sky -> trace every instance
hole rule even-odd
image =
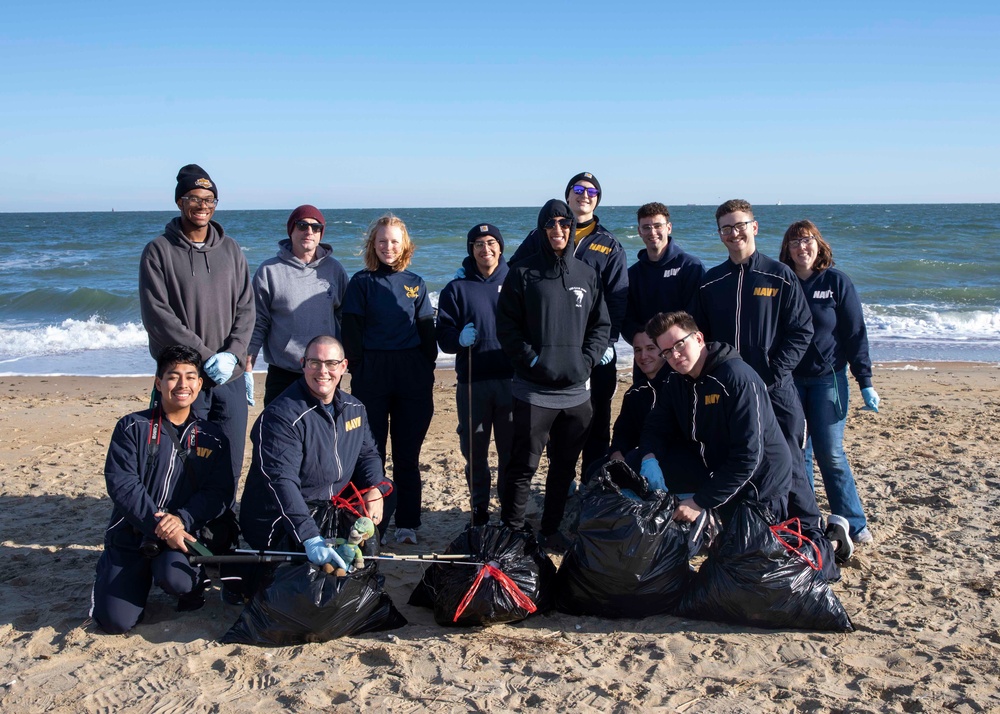
[[[219,187],[220,209],[278,209],[311,202],[324,208],[394,208],[430,206],[534,206],[562,193],[568,179],[579,171],[592,171],[602,183],[604,205],[713,204],[739,196],[756,204],[1000,202],[1000,2],[949,2],[734,3],[622,2],[358,2],[68,3],[43,1],[6,8],[0,28],[0,211],[171,210],[177,169],[193,161],[206,169]]]

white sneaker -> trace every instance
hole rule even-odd
[[[395,533],[395,539],[397,544],[404,544],[417,545],[417,537],[415,529],[405,528],[398,528],[397,526]]]
[[[849,535],[849,523],[846,518],[832,513],[827,520],[827,526],[825,534],[828,540],[832,541],[836,541],[838,545],[835,554],[836,560],[838,564],[843,563],[850,559],[854,551],[854,544]]]

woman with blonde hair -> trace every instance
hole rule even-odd
[[[833,267],[832,249],[813,222],[804,219],[792,224],[785,233],[779,255],[780,260],[792,268],[798,277],[812,315],[814,334],[808,350],[792,373],[806,417],[809,436],[805,452],[805,467],[808,478],[812,482],[814,453],[819,465],[832,514],[828,522],[849,527],[850,538],[856,543],[867,543],[872,540],[854,478],[843,448],[843,439],[848,407],[847,365],[860,387],[866,409],[878,412],[879,397],[872,385],[872,367],[861,303],[853,283],[847,275]]]
[[[416,544],[416,530],[420,527],[421,489],[419,454],[433,415],[433,383],[437,350],[432,306],[423,279],[407,269],[415,248],[403,221],[389,212],[369,225],[364,248],[365,268],[351,278],[344,299],[342,325],[343,342],[351,376],[351,393],[365,405],[372,431],[384,463],[390,436],[394,483],[397,490],[398,504],[395,517],[397,543]]]

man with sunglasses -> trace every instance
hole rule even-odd
[[[503,256],[504,240],[499,228],[483,222],[473,227],[467,234],[468,256],[463,262],[464,277],[451,280],[440,293],[436,335],[441,351],[456,355],[458,431],[461,451],[466,461],[466,479],[470,489],[473,509],[472,525],[482,525],[489,522],[491,480],[488,453],[492,431],[498,456],[497,493],[502,494],[510,451],[513,425],[511,383],[513,368],[501,349],[496,330],[496,311],[500,290],[510,270]]]
[[[325,219],[321,211],[312,205],[301,205],[291,213],[286,224],[288,238],[279,242],[277,255],[261,263],[253,277],[256,312],[256,320],[248,351],[248,366],[252,369],[262,346],[268,366],[263,405],[268,405],[285,389],[302,376],[301,357],[306,343],[313,337],[326,334],[340,338],[341,322],[341,308],[349,279],[343,266],[333,255],[332,247],[322,241],[325,231]]]
[[[325,542],[309,510],[318,502],[328,502],[353,484],[362,495],[370,518],[382,532],[389,522],[395,505],[391,482],[386,479],[378,449],[370,430],[365,405],[339,388],[348,364],[341,344],[334,336],[320,335],[309,342],[300,361],[304,374],[266,407],[252,427],[253,455],[241,501],[240,524],[244,539],[253,549],[304,550],[310,562],[319,565],[336,561],[334,549]]]
[[[234,486],[241,477],[248,417],[244,373],[247,351],[255,320],[252,288],[247,262],[238,244],[212,219],[218,200],[217,187],[206,172],[195,163],[180,168],[175,189],[175,201],[182,214],[167,223],[164,233],[145,246],[140,262],[139,293],[142,322],[148,336],[150,354],[156,360],[167,346],[178,344],[194,348],[203,359],[204,386],[192,408],[194,415],[220,426],[230,445]]]
[[[503,285],[497,307],[497,335],[504,352],[513,364],[514,427],[512,445],[501,501],[501,522],[514,529],[523,529],[531,481],[548,442],[549,468],[541,526],[541,545],[556,551],[564,551],[568,544],[559,529],[576,467],[593,414],[589,384],[592,368],[599,363],[608,345],[610,326],[601,280],[593,268],[574,256],[575,221],[567,203],[553,198],[538,213],[537,230],[546,237],[540,252],[512,265]]]
[[[595,269],[601,281],[603,297],[610,322],[608,342],[600,359],[595,364],[590,376],[591,399],[593,414],[591,428],[583,449],[583,472],[587,474],[589,465],[604,458],[610,442],[611,405],[617,386],[617,360],[614,346],[621,333],[628,300],[628,281],[627,258],[624,250],[613,234],[602,225],[595,213],[602,197],[602,188],[596,176],[589,172],[581,172],[572,177],[565,187],[564,197],[575,217],[574,256]],[[545,242],[545,235],[537,230],[529,234],[515,252],[511,260],[512,266],[528,255],[538,253]]]

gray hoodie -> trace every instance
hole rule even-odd
[[[256,320],[249,346],[249,354],[255,357],[262,346],[266,362],[289,371],[302,372],[300,360],[304,354],[305,346],[314,337],[325,334],[340,338],[341,307],[349,279],[341,263],[332,256],[332,248],[326,244],[319,244],[312,262],[305,264],[292,253],[291,239],[280,240],[277,255],[261,263],[253,278],[253,289],[255,296]]]
[[[204,361],[219,352],[231,352],[239,360],[231,379],[240,378],[244,371],[247,350],[254,324],[254,303],[247,262],[237,242],[225,234],[222,226],[212,220],[204,247],[198,248],[185,237],[181,228],[181,217],[176,217],[168,223],[163,234],[146,245],[140,261],[139,294],[142,321],[149,338],[149,351],[155,360],[167,346],[181,344],[196,349]]]

